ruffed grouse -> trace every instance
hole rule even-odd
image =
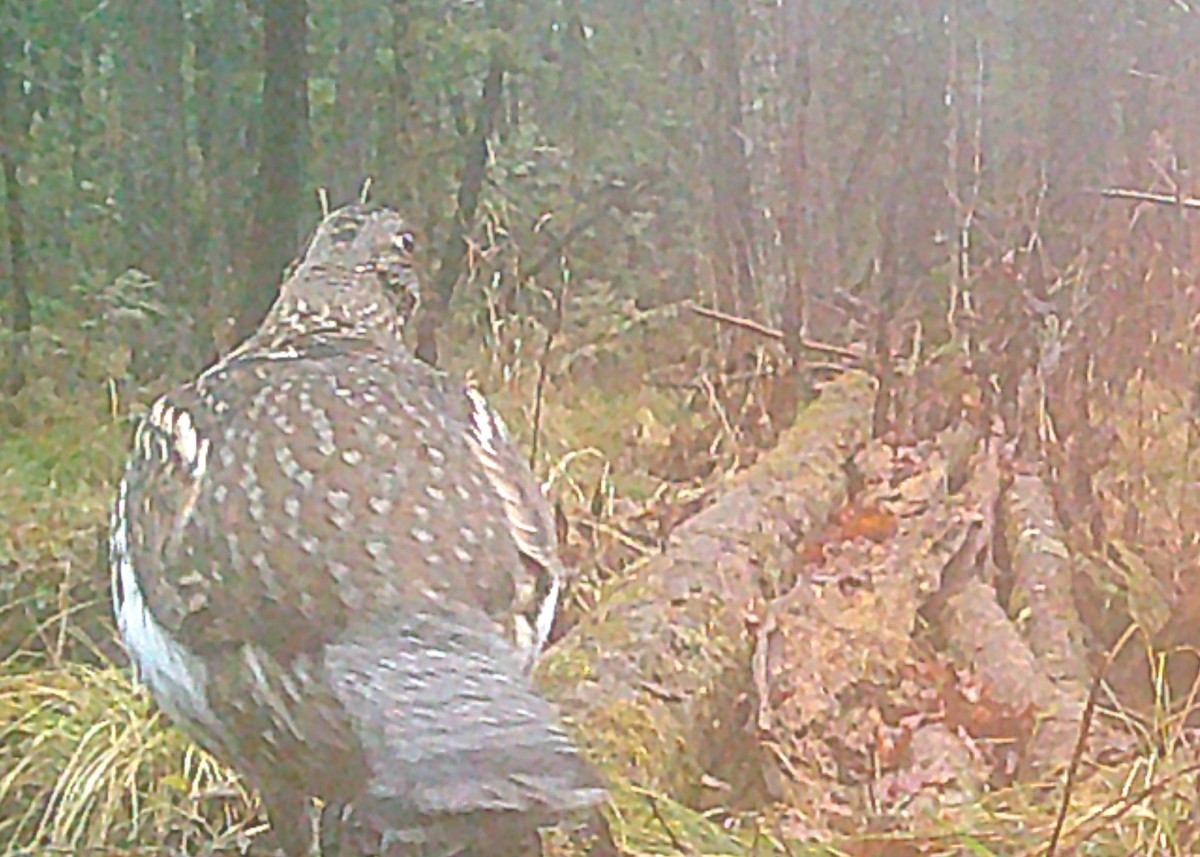
[[[478,392],[453,382],[411,356],[398,335],[416,292],[411,235],[394,211],[352,205],[326,217],[284,283],[268,316],[256,334],[194,381],[157,400],[140,424],[114,509],[110,547],[116,620],[138,674],[165,710],[207,748],[245,773],[259,789],[282,848],[293,857],[307,854],[311,844],[310,798],[326,806],[321,828],[350,853],[511,855],[533,842],[537,827],[602,798],[603,790],[558,721],[554,708],[532,691],[526,674],[548,636],[562,581],[547,504],[499,420]]]

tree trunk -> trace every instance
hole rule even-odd
[[[780,18],[780,49],[785,59],[783,80],[791,96],[783,98],[783,142],[781,172],[785,188],[785,198],[780,227],[780,236],[785,286],[781,315],[781,329],[784,335],[783,342],[793,366],[798,366],[804,358],[802,344],[805,316],[805,280],[811,265],[805,263],[808,228],[809,173],[810,169],[806,143],[807,117],[811,95],[811,76],[804,14],[797,4],[784,4],[778,11]]]
[[[238,321],[239,338],[249,334],[262,319],[275,297],[282,273],[297,251],[299,214],[303,209],[304,155],[308,140],[307,51],[307,0],[279,0],[264,4],[264,84],[262,102],[259,161],[249,262],[250,281],[244,293]]]
[[[179,282],[180,275],[187,271],[184,218],[187,207],[183,204],[186,172],[182,66],[184,47],[184,19],[179,0],[145,3],[128,0],[123,4],[125,47],[120,59],[121,114],[124,137],[122,193],[131,263],[174,285],[177,299],[187,298],[186,284]]]
[[[741,101],[740,54],[735,13],[730,0],[710,0],[708,25],[710,42],[709,81],[712,98],[706,137],[708,179],[711,183],[718,283],[725,280],[723,310],[749,314],[755,307],[755,235],[750,175],[744,147],[745,135]]]
[[[392,0],[392,32],[393,64],[390,79],[390,98],[385,100],[391,139],[383,148],[390,168],[388,184],[405,204],[415,199],[416,182],[412,180],[414,98],[413,75],[414,36],[411,25],[412,13],[408,0]]]
[[[1117,140],[1114,104],[1119,82],[1106,70],[1122,68],[1107,42],[1118,14],[1110,0],[1070,0],[1048,6],[1045,16],[1032,17],[1029,26],[1038,28],[1033,37],[1047,76],[1043,154],[1048,188],[1047,217],[1055,228],[1043,236],[1052,265],[1059,271],[1078,253],[1081,233],[1088,229],[1093,203],[1083,191],[1101,185],[1112,151],[1104,142]],[[1106,211],[1114,212],[1124,226],[1124,212],[1110,208]]]
[[[314,145],[310,167],[314,184],[326,190],[334,207],[360,198],[365,179],[378,180],[381,176],[369,174],[375,165],[374,134],[376,106],[381,99],[374,89],[375,43],[382,13],[377,3],[361,0],[343,0],[338,5],[339,35],[333,60],[335,92],[333,119],[322,141],[322,156],[318,159],[318,147]]]
[[[244,190],[253,167],[240,154],[250,137],[242,95],[236,86],[237,59],[244,46],[241,24],[232,3],[224,0],[208,16],[198,13],[192,16],[195,50],[195,103],[196,139],[200,153],[199,173],[204,195],[203,222],[207,287],[197,332],[205,339],[198,344],[210,359],[236,345],[232,320],[243,297],[237,286],[249,279],[244,274],[247,260],[238,251],[237,241],[245,239],[237,225],[246,220],[249,195]]]
[[[29,295],[30,261],[24,228],[25,222],[18,169],[26,151],[31,113],[27,106],[20,74],[12,69],[20,53],[20,43],[17,34],[8,29],[0,30],[0,154],[5,186],[5,207],[7,223],[8,267],[8,326],[12,336],[11,348],[0,371],[0,388],[12,395],[24,385],[23,352],[31,327],[31,304]]]
[[[440,265],[427,303],[419,319],[417,335],[417,356],[435,366],[438,359],[437,332],[458,280],[464,271],[468,247],[465,239],[474,221],[487,169],[489,138],[493,130],[495,118],[501,106],[506,69],[503,47],[497,44],[492,49],[473,128],[463,140],[463,164],[457,198],[456,210],[440,253]]]

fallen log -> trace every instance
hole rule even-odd
[[[737,803],[738,792],[762,787],[749,681],[752,641],[746,630],[747,613],[772,570],[765,544],[778,542],[770,527],[784,518],[795,534],[816,532],[848,495],[847,459],[868,439],[873,383],[863,374],[849,373],[824,388],[820,397],[803,411],[776,447],[753,467],[736,476],[715,502],[675,529],[664,552],[647,559],[608,587],[597,608],[547,655],[539,672],[542,683],[576,725],[592,756],[610,776],[697,806],[719,800],[726,806]]]

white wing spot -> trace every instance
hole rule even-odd
[[[183,460],[189,467],[193,465],[198,453],[198,438],[194,428],[193,421],[189,413],[185,411],[180,411],[175,427],[175,439],[177,450]]]
[[[541,650],[548,638],[553,625],[559,602],[561,587],[561,582],[556,574],[552,580],[548,593],[538,609],[536,620],[536,645],[535,654]]]
[[[211,446],[211,442],[206,438],[200,445],[193,469],[193,477],[197,480],[204,476],[207,470],[208,458]]]
[[[434,536],[428,531],[421,528],[413,528],[411,532],[414,538],[419,542],[423,544],[431,544],[434,540]]]
[[[159,398],[153,405],[147,419],[150,424],[158,426],[163,426],[164,411],[169,411],[169,407],[166,402],[165,398]]]

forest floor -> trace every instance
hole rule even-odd
[[[1184,387],[1142,379],[1122,392],[1088,504],[1054,481],[1065,467],[1034,456],[986,410],[984,392],[959,362],[932,362],[900,379],[892,426],[872,432],[878,381],[846,368],[826,371],[811,405],[795,394],[769,346],[734,368],[716,358],[714,326],[676,306],[645,312],[615,302],[546,346],[546,332],[533,321],[477,334],[464,325],[447,339],[479,343],[450,355],[451,371],[474,373],[527,449],[537,422],[536,469],[563,513],[562,552],[577,578],[542,675],[613,782],[612,824],[619,846],[631,853],[922,855],[1045,854],[1061,823],[1058,854],[1190,854],[1200,839],[1195,721],[1197,604],[1189,458],[1195,450],[1190,423],[1173,418],[1189,396]],[[37,375],[6,408],[0,449],[0,853],[238,853],[265,829],[254,796],[237,777],[188,743],[131,682],[109,620],[104,539],[108,510],[135,420],[169,379],[133,380],[129,352],[66,320],[53,332],[36,330],[29,357]]]

